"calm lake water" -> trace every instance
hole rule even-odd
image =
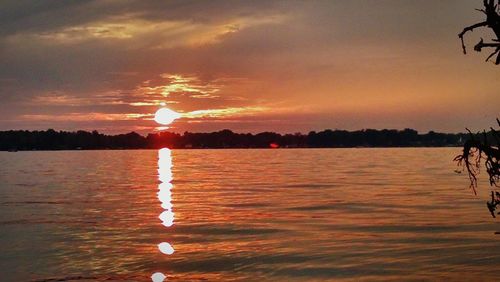
[[[467,175],[454,173],[453,157],[459,152],[459,148],[412,148],[408,149],[301,149],[279,150],[197,150],[77,151],[0,153],[0,281],[145,281],[160,281],[164,274],[168,280],[189,281],[205,280],[212,281],[384,281],[441,280],[472,281],[497,279],[500,262],[500,235],[494,235],[500,226],[489,214],[485,204],[490,189],[483,174],[480,183],[481,194],[475,197],[469,189]]]

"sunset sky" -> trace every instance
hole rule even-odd
[[[97,130],[108,133],[140,132],[147,133],[158,130],[152,116],[162,102],[184,116],[172,125],[171,130],[203,132],[228,128],[237,132],[305,132],[324,129],[411,128],[423,131],[460,132],[466,127],[476,130],[493,126],[500,113],[500,66],[483,62],[489,53],[476,53],[471,49],[481,38],[491,39],[491,33],[477,31],[466,36],[470,52],[463,55],[457,34],[467,25],[482,21],[483,15],[473,9],[482,7],[482,1],[460,0],[438,1],[393,0],[369,1],[143,1],[14,1],[0,3],[0,130],[18,129]]]

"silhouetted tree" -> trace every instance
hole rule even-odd
[[[455,158],[455,161],[467,171],[470,181],[470,186],[476,195],[477,181],[477,176],[480,172],[481,162],[484,158],[485,169],[489,177],[489,182],[492,187],[499,187],[500,181],[500,151],[499,147],[500,143],[500,133],[491,127],[489,134],[486,133],[473,135],[471,132],[470,137],[464,144],[462,153]],[[500,193],[493,190],[491,193],[491,201],[487,202],[488,209],[494,218],[495,216],[495,212],[500,203]],[[500,120],[497,119],[498,125],[500,128]]]
[[[500,152],[499,148],[500,144],[500,133],[492,128],[488,135],[486,132],[481,136],[470,134],[470,139],[465,142],[462,153],[455,158],[458,164],[466,169],[470,180],[470,186],[476,194],[477,182],[477,176],[480,170],[482,160],[484,160],[486,171],[488,173],[490,185],[495,188],[499,187],[500,173]],[[459,35],[464,53],[466,55],[466,47],[464,43],[464,35],[468,32],[480,27],[487,27],[491,29],[496,36],[491,42],[485,43],[481,37],[479,43],[475,45],[474,50],[481,52],[483,48],[494,48],[495,50],[487,57],[486,62],[496,55],[495,64],[500,64],[500,16],[499,9],[500,0],[483,0],[484,9],[478,9],[486,15],[485,21],[466,27]],[[494,190],[491,193],[491,201],[487,202],[488,209],[494,218],[495,212],[500,203],[500,193]],[[498,126],[500,127],[500,121],[497,119]]]
[[[486,15],[486,19],[482,22],[477,23],[467,27],[459,34],[459,38],[461,39],[463,51],[466,55],[466,47],[464,41],[464,36],[467,32],[472,31],[477,28],[483,27],[487,27],[491,29],[495,33],[496,37],[491,40],[495,42],[484,42],[482,38],[480,40],[474,47],[474,51],[481,52],[483,48],[494,48],[495,50],[487,57],[486,61],[497,55],[495,62],[496,65],[500,64],[500,15],[498,9],[498,5],[500,4],[500,0],[483,0],[484,9],[477,9]]]

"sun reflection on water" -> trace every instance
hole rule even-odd
[[[161,202],[161,206],[164,210],[159,216],[160,219],[165,227],[170,227],[174,225],[174,215],[172,201],[172,190],[173,186],[171,182],[173,178],[172,173],[172,161],[171,150],[167,148],[159,149],[158,156],[158,174],[160,183],[158,187],[159,189],[158,193],[157,193],[159,201]],[[175,251],[171,244],[167,242],[158,243],[158,248],[161,253],[168,255],[172,255]],[[165,280],[168,277],[162,273],[158,272],[152,275],[151,278],[153,282],[160,282]]]

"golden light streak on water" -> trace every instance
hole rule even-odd
[[[168,228],[174,225],[174,215],[172,201],[172,194],[171,190],[173,186],[171,182],[173,180],[172,171],[172,161],[171,150],[167,148],[163,148],[158,151],[158,175],[160,183],[158,187],[159,190],[157,194],[161,203],[161,207],[165,210],[158,216],[164,226]],[[166,255],[172,255],[175,251],[171,244],[167,242],[163,242],[157,245],[160,252]],[[168,277],[159,271],[151,276],[152,282],[160,282],[165,280]]]

